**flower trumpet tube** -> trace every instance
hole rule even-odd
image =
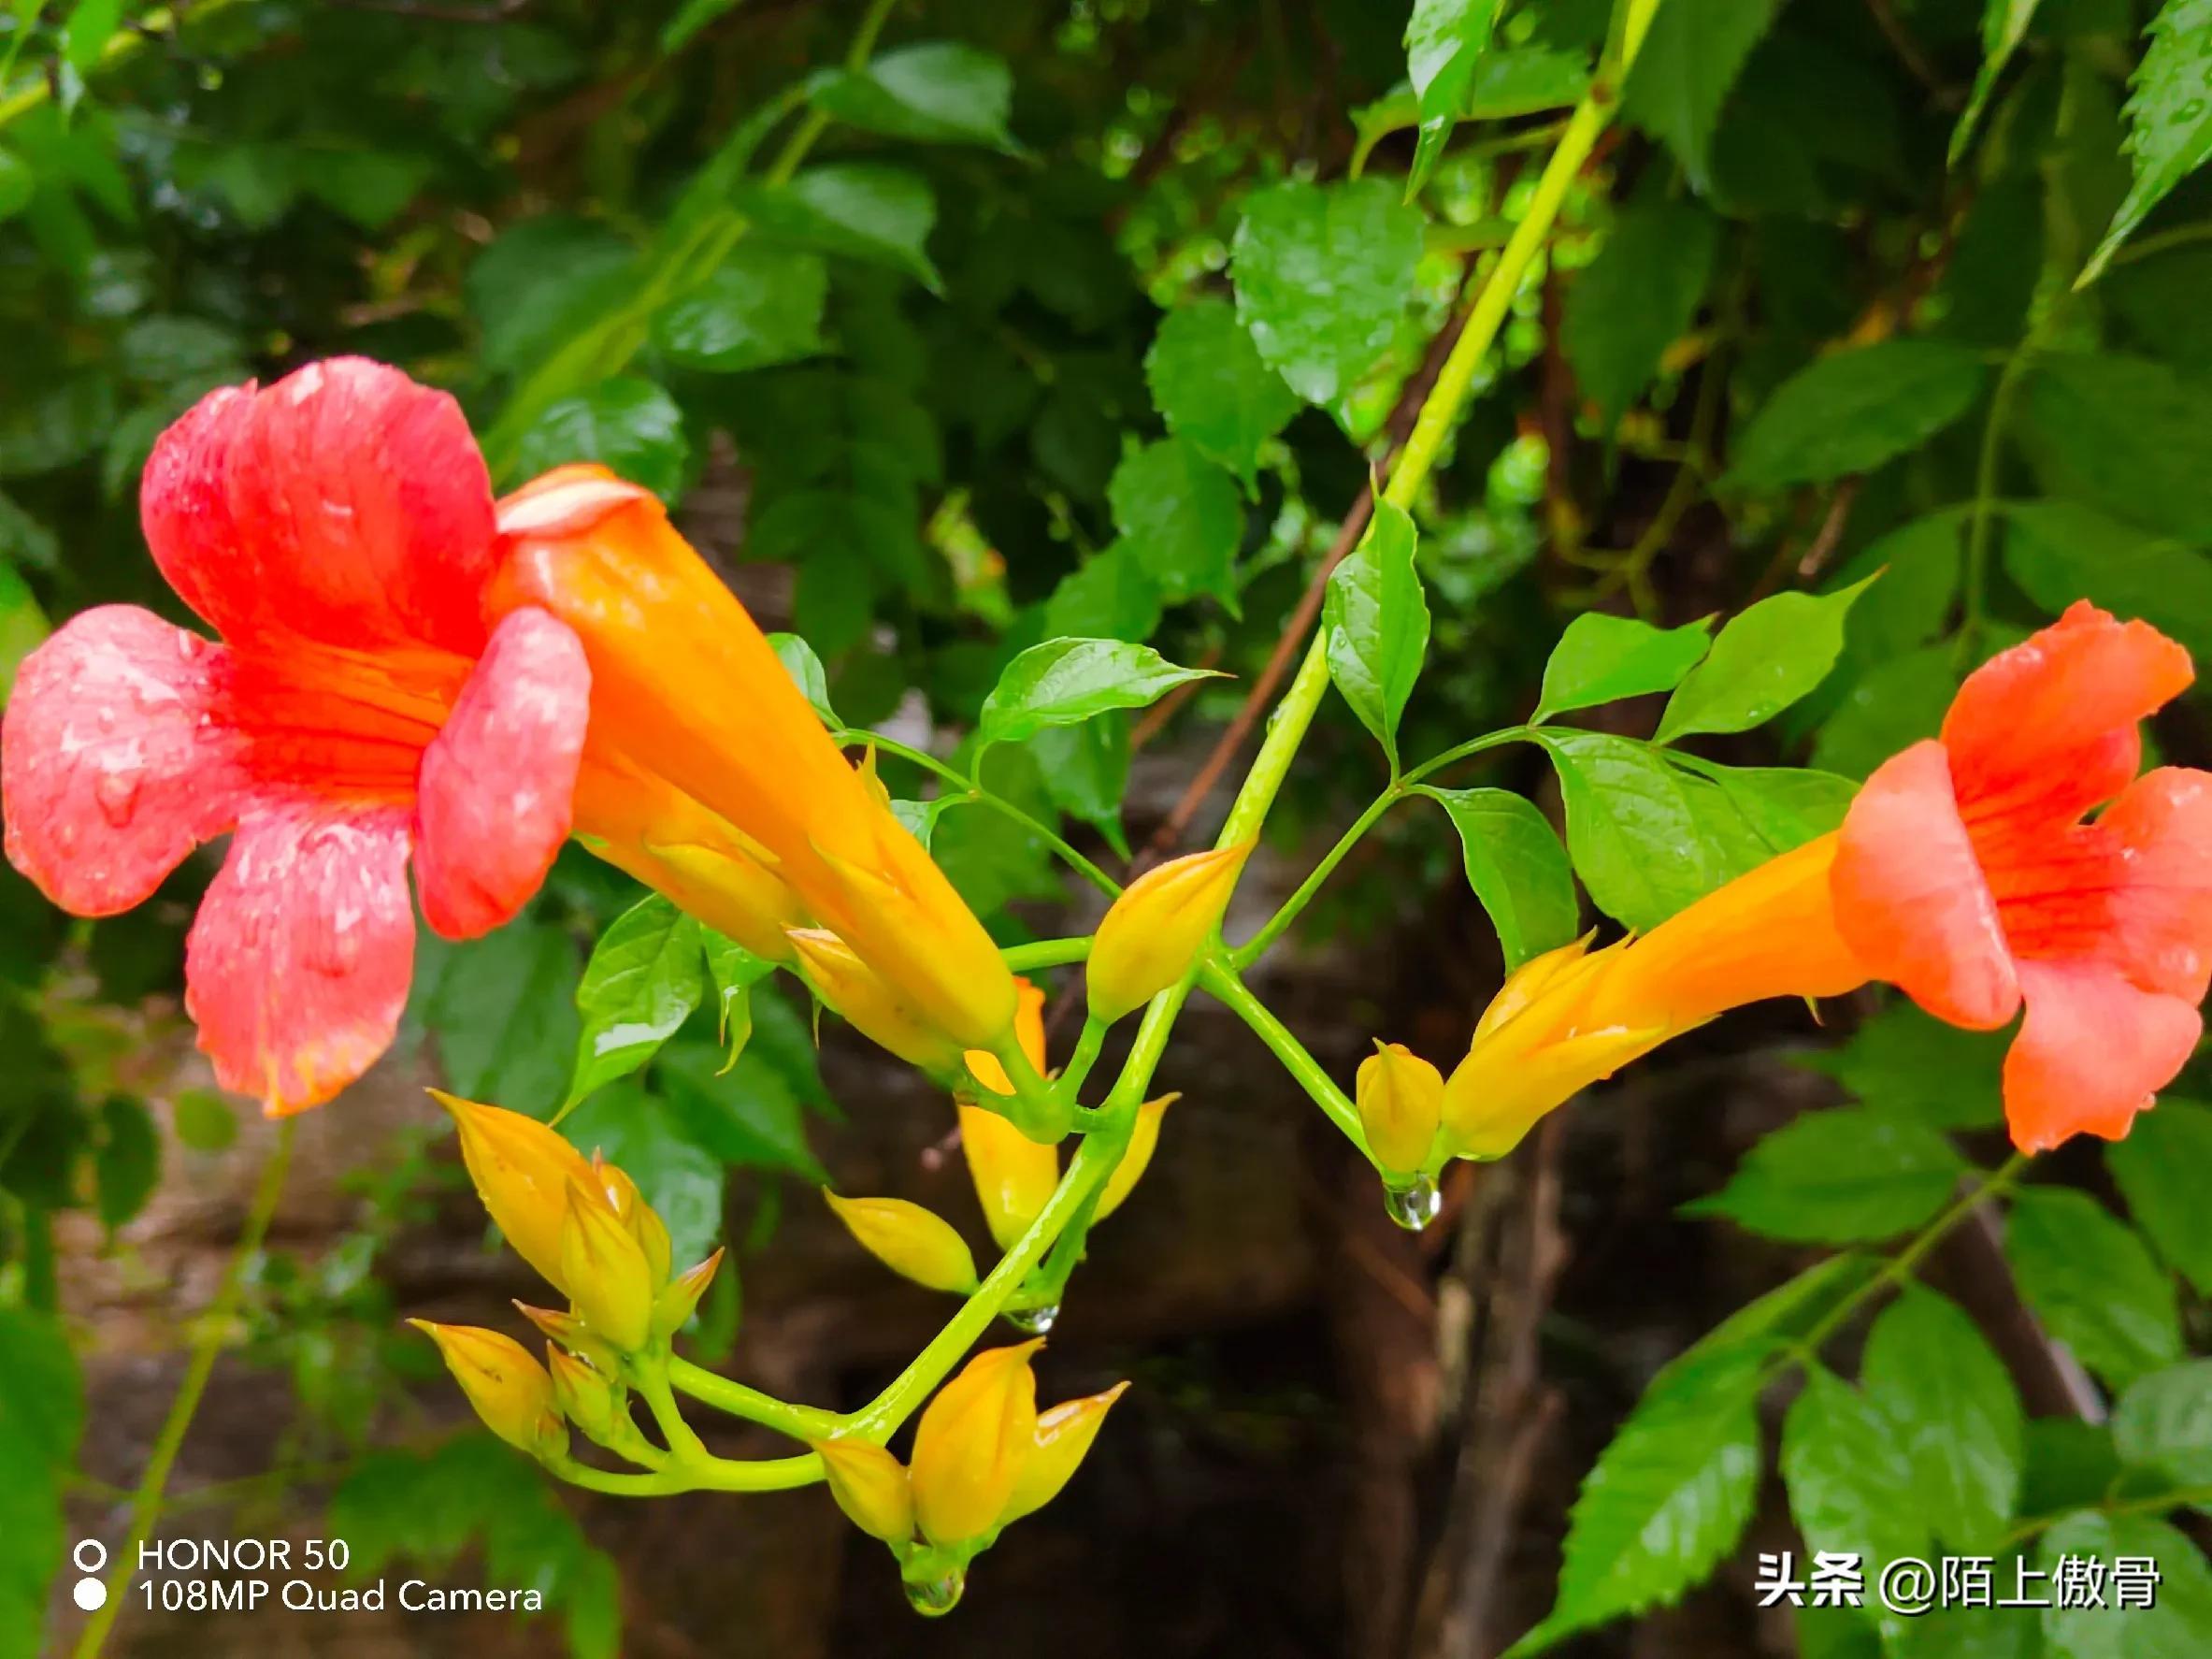
[[[1768,861],[1699,900],[1643,937],[1591,953],[1573,945],[1530,963],[1506,984],[1446,1088],[1444,1119],[1456,1151],[1493,1157],[1567,1096],[1670,1037],[1736,1005],[1774,996],[1835,997],[1873,979],[1893,983],[1934,1017],[1969,1029],[1995,1029],[2026,1013],[2004,1064],[2004,1099],[2012,1139],[2022,1151],[2047,1150],[2080,1132],[2116,1140],[2186,1063],[2202,1035],[2201,1005],[2212,976],[2212,773],[2172,767],[2140,774],[2140,723],[2191,682],[2188,654],[2146,623],[2119,621],[2086,602],[1967,677],[1934,739],[1913,745],[1874,771],[1837,830]]]
[[[412,1319],[409,1322],[433,1339],[448,1367],[481,1419],[499,1438],[537,1458],[558,1456],[567,1450],[567,1435],[556,1405],[553,1381],[545,1368],[518,1343],[499,1333],[474,1327],[446,1325]]]
[[[923,1018],[965,1047],[993,1047],[1004,1035],[1016,1009],[1013,981],[986,932],[922,849],[840,751],[748,613],[670,524],[657,498],[596,467],[567,467],[548,474],[499,503],[504,558],[487,613],[539,612],[556,617],[580,639],[593,676],[591,753],[621,754],[650,770],[739,830],[818,923],[838,935]]]
[[[956,1074],[966,1063],[961,1046],[900,995],[898,988],[876,974],[842,938],[825,930],[793,930],[786,935],[805,979],[820,1000],[879,1046],[932,1075],[945,1077]]]

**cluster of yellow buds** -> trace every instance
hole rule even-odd
[[[1143,874],[1118,896],[1096,931],[1085,969],[1090,1017],[1106,1024],[1120,1019],[1185,976],[1219,927],[1235,885],[1256,844],[1248,842],[1168,860]]]
[[[1039,1412],[1031,1360],[1042,1343],[1036,1340],[980,1353],[940,1391],[921,1416],[909,1464],[902,1465],[888,1450],[864,1441],[831,1438],[815,1443],[834,1499],[858,1528],[886,1543],[899,1562],[909,1598],[924,1613],[941,1614],[958,1602],[970,1562],[993,1543],[1004,1527],[1050,1503],[1070,1479],[1127,1383]]]
[[[1467,1053],[1448,1077],[1400,1045],[1380,1043],[1357,1073],[1356,1104],[1369,1147],[1391,1191],[1391,1214],[1407,1225],[1418,1225],[1434,1214],[1434,1174],[1451,1157],[1490,1161],[1512,1150],[1540,1118],[1576,1092],[1653,1048],[1678,1028],[1616,1017],[1598,993],[1630,943],[1625,940],[1592,953],[1587,937],[1533,958],[1511,974],[1478,1020]]]
[[[489,1330],[411,1321],[431,1336],[481,1417],[500,1437],[541,1459],[564,1453],[570,1423],[595,1442],[639,1462],[654,1455],[629,1416],[627,1388],[648,1364],[666,1359],[670,1337],[688,1321],[720,1265],[722,1250],[680,1275],[674,1274],[668,1230],[628,1176],[596,1154],[588,1161],[556,1131],[535,1118],[433,1090],[457,1125],[465,1164],[485,1209],[517,1252],[569,1300],[567,1311],[516,1305],[549,1339],[544,1366],[512,1339]]]
[[[1047,1204],[1061,1176],[1057,1148],[1032,1140],[1003,1115],[980,1103],[979,1089],[1003,1097],[1012,1088],[996,1056],[970,1050],[964,1060],[974,1086],[955,1096],[963,1152],[992,1239],[1002,1250],[1012,1247]],[[979,1277],[970,1249],[952,1224],[924,1205],[897,1198],[845,1198],[825,1190],[824,1198],[859,1243],[892,1270],[931,1290],[964,1295],[975,1290]],[[1165,1112],[1180,1096],[1171,1093],[1141,1104],[1128,1146],[1100,1194],[1093,1221],[1105,1219],[1125,1203],[1152,1161]],[[1017,980],[1016,1038],[1023,1055],[1041,1075],[1047,1075],[1042,989],[1025,978]],[[1010,1311],[1008,1318],[1035,1330],[1050,1323],[1050,1309]]]

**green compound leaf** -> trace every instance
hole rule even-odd
[[[2180,181],[2212,156],[2212,0],[2166,0],[2148,28],[2149,45],[2134,77],[2134,93],[2127,107],[2134,180],[2104,238],[2076,283],[2092,281],[2147,215]]]
[[[1145,359],[1145,369],[1154,402],[1171,433],[1192,444],[1206,458],[1232,471],[1250,493],[1261,447],[1286,426],[1301,406],[1299,397],[1260,356],[1228,300],[1207,296],[1168,313]]]
[[[1324,624],[1328,631],[1328,662],[1332,680],[1360,720],[1381,743],[1395,772],[1398,763],[1396,733],[1405,705],[1419,676],[1430,631],[1430,616],[1415,557],[1416,532],[1409,515],[1388,501],[1379,501],[1365,536],[1330,575],[1325,595]]]
[[[1389,182],[1372,179],[1327,185],[1286,181],[1247,196],[1231,253],[1238,314],[1262,356],[1308,403],[1331,404],[1372,368],[1388,345],[1407,305],[1423,243],[1423,215],[1401,203]]]
[[[1944,1136],[1923,1125],[1860,1107],[1840,1107],[1803,1115],[1757,1143],[1723,1190],[1685,1206],[1686,1213],[1726,1217],[1764,1236],[1801,1242],[1835,1244],[1880,1241],[1906,1232],[1932,1219],[1951,1196],[1967,1166]]]
[[[1844,648],[1846,615],[1867,584],[1826,594],[1782,593],[1754,604],[1727,622],[1702,662],[1692,669],[1670,699],[1655,739],[1662,743],[1689,733],[1739,731],[1757,726],[1808,694],[1825,678]]]
[[[1643,694],[1673,690],[1710,648],[1711,618],[1663,630],[1639,621],[1593,612],[1572,619],[1544,666],[1540,700],[1530,724],[1539,724],[1556,714]]]
[[[977,737],[984,743],[1018,743],[1047,728],[1078,724],[1108,710],[1143,707],[1180,684],[1213,676],[1211,671],[1182,668],[1166,661],[1151,647],[1119,641],[1061,639],[1028,648],[1009,664],[983,706]]]
[[[1925,442],[1963,415],[1978,397],[1988,372],[1981,354],[1969,347],[1932,339],[1893,339],[1817,359],[1775,389],[1738,440],[1727,483],[1741,490],[1759,491],[1867,471]]]
[[[2016,1192],[2006,1225],[2004,1249],[2023,1297],[2052,1336],[2064,1343],[2088,1368],[2115,1390],[2124,1390],[2140,1378],[2182,1358],[2182,1337],[2173,1285],[2137,1234],[2084,1192],[2039,1186]]]
[[[1508,791],[1489,788],[1450,790],[1416,785],[1416,791],[1442,805],[1460,838],[1468,881],[1498,931],[1508,970],[1574,938],[1579,921],[1579,906],[1569,859],[1550,824],[1530,801]]]

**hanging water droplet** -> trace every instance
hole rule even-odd
[[[956,1568],[934,1580],[905,1581],[904,1589],[911,1607],[925,1617],[938,1617],[949,1612],[958,1604],[964,1590],[964,1574]]]
[[[1385,1188],[1386,1210],[1391,1220],[1400,1227],[1413,1232],[1422,1231],[1435,1219],[1441,1209],[1441,1196],[1434,1181],[1426,1176],[1417,1177],[1407,1186]]]
[[[142,782],[142,774],[135,770],[106,772],[95,782],[93,793],[100,811],[110,826],[119,830],[127,827],[134,815]]]
[[[1029,1334],[1040,1335],[1048,1334],[1056,1322],[1060,1310],[1057,1304],[1022,1308],[1006,1308],[1001,1315],[1012,1327]]]

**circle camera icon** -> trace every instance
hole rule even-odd
[[[108,1559],[108,1550],[99,1540],[87,1538],[76,1544],[72,1552],[72,1561],[81,1574],[95,1574],[105,1567]]]

